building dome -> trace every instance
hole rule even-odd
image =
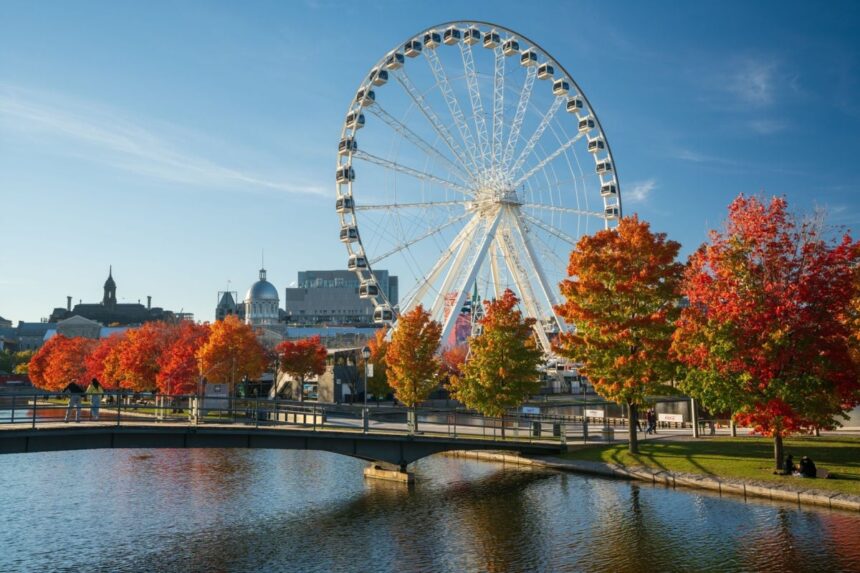
[[[260,279],[251,286],[247,291],[245,299],[246,302],[267,301],[279,301],[279,297],[277,289],[271,283],[266,280],[266,273],[265,269],[260,269]]]

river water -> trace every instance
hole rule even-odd
[[[362,478],[363,462],[321,451],[225,450],[101,450],[0,456],[0,571],[208,572],[293,571],[439,572],[602,571],[860,571],[860,514],[749,500],[578,475],[525,469],[437,455],[415,463],[417,483],[414,488]]]

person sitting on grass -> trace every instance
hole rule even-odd
[[[800,472],[801,476],[809,478],[817,478],[817,469],[813,461],[807,456],[803,456],[800,463]]]
[[[783,475],[792,475],[795,469],[794,466],[793,457],[791,454],[787,454],[785,458],[783,470]]]

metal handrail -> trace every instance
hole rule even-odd
[[[343,405],[313,404],[260,397],[216,397],[201,395],[175,395],[147,394],[143,396],[121,391],[111,391],[102,393],[98,409],[81,394],[79,409],[71,400],[68,394],[46,393],[12,396],[11,404],[0,402],[0,429],[62,427],[65,423],[92,426],[131,426],[145,423],[183,425],[227,424],[252,427],[284,427],[315,432],[331,431],[362,432],[361,407],[347,408]],[[565,443],[569,440],[583,438],[587,433],[586,426],[565,416],[541,416],[513,414],[498,418],[463,409],[415,408],[418,425],[417,433],[428,437],[445,436],[457,439],[474,439],[511,442],[546,443]],[[406,409],[371,409],[368,414],[369,432],[376,434],[409,434],[405,419]]]

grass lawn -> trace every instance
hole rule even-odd
[[[630,455],[627,450],[627,444],[587,447],[565,453],[563,457],[582,460],[607,462],[632,466],[641,466],[727,478],[749,479],[860,495],[860,437],[802,437],[784,440],[785,452],[793,454],[796,464],[804,454],[812,458],[818,468],[828,469],[831,479],[806,479],[789,476],[773,475],[773,444],[771,439],[754,437],[734,438],[715,438],[687,441],[639,440],[640,455]]]

